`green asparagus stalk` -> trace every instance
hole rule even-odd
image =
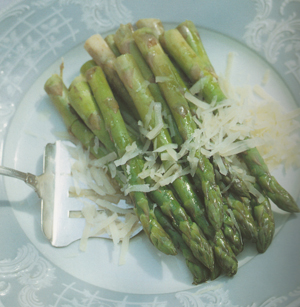
[[[203,87],[202,91],[205,101],[210,102],[214,99],[217,99],[217,101],[222,101],[226,98],[220,87],[217,79],[210,71],[206,70],[206,61],[202,61],[202,60],[194,51],[189,45],[177,29],[171,29],[164,32],[160,37],[160,42],[165,50],[167,51],[183,70],[190,80],[194,83],[200,79],[205,78],[203,83]]]
[[[202,66],[202,70],[206,70],[216,78],[218,78],[208,56],[204,47],[198,31],[196,27],[192,21],[186,20],[177,26],[177,30],[180,32],[183,37],[194,51],[201,59]]]
[[[214,250],[215,258],[216,259],[218,264],[224,273],[228,276],[233,276],[236,274],[238,267],[238,263],[230,246],[227,242],[223,233],[222,230],[218,230],[215,236],[213,241],[210,241],[211,245],[212,245]],[[226,241],[226,245],[222,245],[225,243]],[[218,271],[218,267],[217,269],[216,274]]]
[[[221,267],[217,264],[219,263],[215,263],[214,269],[211,273],[210,276],[210,280],[214,280],[220,276],[222,272],[222,271]]]
[[[263,253],[267,250],[271,243],[273,239],[274,233],[274,228],[275,230],[274,224],[269,218],[271,210],[270,205],[267,198],[265,198],[265,200],[262,205],[256,206],[254,208],[254,214],[256,218],[258,225],[258,239],[256,245],[258,252]],[[268,222],[265,221],[267,220]]]
[[[223,191],[223,196],[225,200],[224,203],[231,209],[234,216],[236,220],[242,235],[243,239],[248,240],[252,242],[256,242],[258,233],[257,226],[252,214],[252,210],[249,210],[247,206],[241,201],[231,192],[226,190],[226,185],[222,180],[223,178],[218,173],[216,176],[218,184]]]
[[[107,36],[106,35],[105,40],[109,47],[112,51],[116,57],[120,55],[122,53],[120,53],[118,48],[116,44],[115,45],[115,41],[114,39],[115,35],[113,34],[111,34]]]
[[[97,64],[94,60],[90,60],[86,61],[82,66],[81,65],[80,72],[84,79],[86,71],[91,68],[98,65]]]
[[[75,110],[80,116],[85,123],[91,130],[107,148],[110,151],[116,151],[115,147],[105,126],[105,124],[99,109],[92,95],[88,84],[81,75],[74,79],[69,88],[70,102],[72,106]]]
[[[226,199],[229,206],[232,210],[235,217],[240,228],[243,238],[252,242],[256,242],[257,240],[258,233],[257,226],[252,215],[252,214],[242,202],[237,199],[230,193],[229,193]]]
[[[238,173],[232,169],[232,168],[228,161],[223,157],[221,157],[223,164],[226,169],[227,173],[226,174],[222,174],[220,169],[218,165],[213,158],[213,164],[215,169],[218,171],[222,181],[225,185],[230,186],[230,190],[231,190],[237,195],[241,197],[245,197],[250,198],[250,195],[248,187],[244,181]]]
[[[137,121],[135,119],[130,112],[123,103],[121,103],[119,102],[123,99],[119,97],[118,98],[116,94],[115,96],[115,100],[116,99],[119,105],[120,111],[123,118],[126,124],[131,127],[134,132],[135,130],[135,132],[139,139],[140,138],[142,137],[139,130],[139,126]]]
[[[118,74],[124,85],[128,91],[131,96],[137,110],[145,126],[147,122],[149,122],[148,126],[154,129],[158,123],[156,123],[155,116],[154,112],[151,113],[149,121],[147,118],[151,104],[154,100],[148,87],[143,86],[145,80],[142,75],[132,55],[127,53],[120,56],[116,59],[115,63],[115,67]],[[173,143],[172,142],[170,135],[167,129],[163,126],[155,137],[156,143],[158,148],[165,145]]]
[[[151,29],[153,34],[159,39],[160,35],[164,33],[164,27],[162,23],[159,19],[151,18],[147,18],[145,19],[140,19],[136,24],[138,29],[143,28],[149,28]],[[180,77],[184,82],[186,87],[189,88],[193,85],[192,84],[185,74],[176,62],[171,58],[170,59],[171,61],[180,76]]]
[[[71,105],[70,106],[68,91],[62,79],[58,74],[54,74],[45,82],[44,88],[54,105],[60,114],[69,133],[79,140],[86,149],[89,149],[92,154],[96,157],[100,157],[104,156],[108,153],[106,149],[102,146],[96,146],[95,140],[95,136],[89,128],[84,124]]]
[[[167,56],[162,49],[158,41],[150,29],[146,28],[142,28],[133,32],[133,36],[137,45],[152,71],[156,77],[163,77],[166,81],[158,83],[163,94],[170,108],[178,127],[179,131],[183,138],[185,140],[189,139],[193,134],[196,127],[195,123],[194,123],[186,101],[184,97],[182,97],[185,89],[185,85],[183,82],[178,85],[180,79],[179,75],[176,75],[174,67]],[[174,105],[170,105],[170,101],[178,102]]]
[[[224,217],[223,232],[226,239],[235,255],[237,255],[243,251],[244,245],[242,235],[240,229],[233,212],[232,211],[227,205],[224,205]]]
[[[163,213],[160,208],[156,207],[154,210],[155,215],[158,221],[162,226],[172,239],[175,246],[182,251],[184,258],[185,256],[186,263],[194,278],[194,284],[198,284],[202,283],[206,281],[210,278],[210,270],[195,258],[191,250],[185,242],[179,232],[173,227],[171,223],[168,219]]]
[[[257,192],[253,191],[252,190],[250,198],[244,197],[238,197],[229,192],[228,203],[232,205],[235,210],[236,218],[241,224],[244,224],[244,226],[240,226],[244,238],[256,243],[257,250],[261,253],[265,252],[271,243],[272,242],[275,230],[275,225],[274,218],[270,202],[263,191],[257,183],[253,183],[252,189],[257,190]],[[241,166],[248,173],[250,173],[245,164]],[[247,216],[252,218],[249,221],[247,218]],[[254,220],[254,224],[248,222]],[[256,231],[254,226],[252,225],[256,225]]]
[[[288,212],[300,212],[300,210],[292,196],[278,183],[274,176],[271,175],[267,166],[260,154],[256,148],[251,148],[246,151],[239,154],[248,167],[249,171],[256,179],[258,183],[263,190],[266,195],[281,209]]]
[[[172,221],[172,225],[180,232],[182,237],[184,241],[189,247],[193,253],[194,256],[209,269],[213,271],[214,265],[214,261],[213,252],[211,247],[205,238],[201,230],[195,222],[194,223],[184,209],[178,202],[171,190],[165,187],[161,187],[157,190],[149,193],[152,200],[157,203],[165,215]]]
[[[180,132],[184,140],[188,140],[192,138],[196,128],[187,102],[184,96],[178,74],[176,75],[174,67],[160,45],[158,39],[152,34],[151,29],[143,28],[134,32],[133,36],[140,50],[156,77],[160,76],[166,78],[165,82],[160,82],[159,85],[164,95],[171,110]],[[199,162],[196,174],[200,177],[205,199],[205,204],[209,220],[216,229],[220,229],[223,222],[223,206],[221,194],[219,188],[215,182],[213,166],[210,162],[200,151],[196,151],[195,155]],[[152,44],[148,44],[150,40]]]
[[[269,200],[258,184],[254,183],[252,188],[258,191],[258,193],[253,191],[251,193],[250,198],[244,197],[239,197],[229,191],[224,194],[228,205],[233,211],[242,233],[243,238],[256,243],[257,250],[261,253],[265,252],[271,243],[275,232],[275,226],[273,214]],[[223,190],[225,187],[224,183],[220,182],[219,183]],[[246,165],[242,165],[243,169],[249,172]]]
[[[176,61],[188,76],[191,81],[195,82],[202,78],[204,80],[202,89],[205,100],[209,103],[215,99],[219,102],[226,98],[219,85],[218,81],[210,72],[205,69],[205,62],[203,63],[201,59],[193,50],[185,40],[177,29],[173,29],[164,32],[160,37],[160,39],[164,47]],[[240,154],[240,155],[248,167],[251,174],[256,177],[258,183],[272,201],[280,208],[288,212],[300,212],[300,210],[292,196],[284,189],[270,173],[266,164],[256,148],[251,148]]]
[[[147,28],[151,28],[153,32],[154,35],[158,38],[164,31],[164,27],[160,19],[154,18],[145,18],[143,19],[139,19],[136,23],[136,25],[138,29],[146,27]]]
[[[150,193],[150,195],[155,197],[155,202],[163,204],[163,208],[167,206],[165,210],[175,219],[177,219],[178,227],[183,233],[184,240],[191,248],[196,257],[209,268],[213,270],[213,258],[212,251],[208,243],[205,239],[202,233],[196,224],[186,218],[186,213],[178,207],[179,205],[172,199],[172,195],[162,188],[159,191]],[[91,87],[97,101],[102,111],[101,105],[103,105],[103,98],[104,94],[102,93],[107,86],[104,81],[105,77],[100,67],[96,67],[86,72],[87,79]],[[117,138],[118,140],[121,136],[121,140],[115,143],[121,143],[123,149],[129,141],[125,139],[125,135],[122,135],[124,129],[121,125],[123,125],[123,121],[121,116],[117,110],[117,104],[115,100],[113,100],[111,91],[107,96],[106,100],[110,99],[110,100],[114,101],[115,108],[114,112],[110,112],[110,119],[111,132],[113,128],[117,131],[114,136],[112,136],[113,139]],[[173,200],[172,204],[172,208],[169,200]],[[120,152],[119,154],[121,157],[124,152]],[[120,146],[118,146],[118,150],[120,150]],[[142,164],[142,160],[138,162]],[[172,212],[168,211],[171,208]],[[108,104],[112,106],[112,103]],[[175,211],[175,217],[173,216]],[[142,169],[141,165],[140,172]]]
[[[132,141],[128,133],[124,122],[121,116],[119,108],[117,103],[106,80],[104,73],[100,67],[96,66],[87,71],[86,76],[89,83],[93,91],[94,96],[103,115],[106,126],[110,134],[116,145],[117,152],[120,158],[122,157],[126,151],[126,147],[132,144]],[[147,197],[144,192],[130,192],[130,196],[135,206],[135,211],[141,222],[145,231],[153,245],[166,254],[172,255],[176,254],[176,250],[169,236],[165,232],[155,218],[153,210],[150,210]],[[126,163],[125,170],[128,177],[128,181],[131,186],[144,184],[143,180],[138,177],[141,167],[140,159],[136,157],[131,159]],[[98,71],[97,78],[93,78],[96,71]]]
[[[120,55],[123,54],[129,53],[133,56],[141,71],[143,75],[144,79],[150,83],[148,86],[155,83],[155,78],[152,73],[146,62],[144,60],[142,56],[133,39],[132,34],[134,31],[132,26],[133,25],[129,23],[124,25],[120,25],[120,26],[116,32],[114,38],[115,43],[117,47],[120,52]]]
[[[257,183],[253,186],[264,196],[263,200],[260,200],[254,196],[253,196],[250,202],[253,209],[253,216],[257,224],[257,232],[258,230],[257,236],[256,247],[259,253],[264,253],[272,242],[275,231],[275,226],[273,214],[269,200],[264,194]]]
[[[215,231],[215,230],[207,220],[205,212],[205,208],[197,194],[194,190],[189,180],[183,180],[182,177],[173,182],[174,189],[182,201],[187,211],[199,226],[209,241],[214,251],[216,261],[215,265],[219,266],[226,275],[231,276],[236,273],[238,263],[232,248],[225,236],[222,230]],[[241,250],[242,246],[239,238],[236,229],[232,228],[232,231],[229,232],[229,226],[233,224],[232,217],[227,215],[221,228],[228,233],[227,234],[230,241],[237,245],[234,247],[236,251]],[[218,275],[219,269],[217,267],[214,274]],[[180,185],[177,185],[179,180],[181,180]]]
[[[162,106],[162,113],[165,121],[168,126],[169,131],[172,139],[174,143],[178,144],[179,146],[183,143],[183,139],[179,133],[178,128],[175,122],[172,114],[169,108],[167,103],[164,98],[157,83],[155,83],[155,77],[152,72],[148,65],[144,59],[135,42],[133,36],[133,28],[131,24],[127,24],[125,25],[121,25],[116,32],[114,37],[116,45],[117,45],[122,55],[123,54],[130,53],[133,57],[139,68],[145,80],[149,82],[148,87],[153,97],[155,102],[160,102]]]
[[[175,180],[172,184],[174,190],[174,194],[178,195],[178,199],[182,202],[183,207],[185,208],[187,212],[197,224],[201,229],[207,238],[213,240],[214,236],[215,236],[216,232],[213,226],[208,221],[205,208],[203,204],[202,197],[199,197],[194,187],[191,182],[190,178],[186,176],[182,176]]]
[[[137,142],[138,146],[142,146],[142,143],[139,136],[139,130],[138,125],[135,118],[134,118],[132,114],[129,114],[128,109],[125,105],[125,104],[122,99],[118,97],[117,102],[122,101],[122,103],[119,103],[120,110],[124,119],[124,116],[127,120],[126,122],[128,131],[131,137]],[[97,66],[96,62],[93,60],[89,60],[82,65],[80,69],[80,72],[84,80],[86,80],[85,76],[87,71],[91,68]]]
[[[113,91],[117,93],[119,97],[121,97],[126,104],[128,108],[132,113],[132,114],[136,120],[140,119],[138,114],[135,108],[132,100],[118,76],[116,72],[113,67],[114,60],[117,59],[115,55],[103,38],[97,34],[92,36],[85,42],[84,47],[96,63],[102,68],[105,73],[107,80]]]
[[[231,248],[235,255],[239,254],[243,249],[243,239],[241,235],[239,226],[237,224],[236,219],[233,214],[231,214],[232,210],[227,208],[229,207],[226,205],[226,201],[223,196],[223,198],[224,220],[222,228],[222,230],[227,242],[226,243],[230,245]],[[193,186],[195,191],[198,193],[200,198],[204,196],[202,190],[196,188],[200,185],[198,178],[196,177],[192,177],[191,181],[193,182]],[[214,237],[210,237],[209,232],[204,231],[205,234],[212,239]]]

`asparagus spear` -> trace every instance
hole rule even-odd
[[[214,263],[213,252],[211,247],[205,238],[201,230],[195,222],[194,223],[184,209],[178,202],[171,190],[165,187],[161,187],[157,190],[149,193],[152,200],[157,203],[165,215],[169,217],[172,222],[172,225],[180,232],[182,237],[184,241],[189,247],[192,251],[194,256],[200,261],[208,268],[213,271]]]
[[[169,55],[170,54],[182,69],[191,81],[194,83],[201,78],[205,78],[205,82],[203,82],[203,87],[202,91],[204,98],[207,102],[211,102],[213,99],[217,99],[217,101],[222,101],[226,98],[220,87],[217,79],[210,71],[206,70],[206,61],[202,61],[202,60],[194,51],[185,40],[181,34],[177,29],[171,29],[164,32],[160,37],[160,42]]]
[[[202,216],[201,220],[198,219],[201,228],[209,240],[210,243],[213,248],[215,256],[215,262],[214,269],[211,273],[211,280],[217,278],[221,273],[222,270],[226,275],[231,276],[235,275],[237,268],[237,261],[234,255],[233,250],[234,249],[237,255],[243,247],[241,240],[241,238],[237,233],[236,225],[234,226],[233,218],[224,211],[224,214],[226,214],[226,218],[224,218],[223,228],[227,235],[230,243],[233,244],[233,249],[226,239],[224,233],[220,230],[216,232],[206,219],[205,216]],[[189,190],[190,200],[196,199],[198,196],[194,194],[193,190]],[[191,215],[199,218],[199,215],[194,215],[191,211]],[[204,210],[203,205],[199,210]],[[196,207],[192,207],[191,209],[192,210]]]
[[[211,272],[210,277],[211,280],[215,280],[217,278],[221,275],[222,271],[221,267],[220,267],[217,262],[214,267],[214,270]]]
[[[201,59],[193,50],[184,39],[177,29],[173,29],[164,32],[160,37],[162,43],[164,47],[178,63],[188,76],[193,83],[204,77],[205,82],[202,89],[205,100],[209,103],[216,98],[218,102],[227,98],[222,91],[217,80],[210,72],[205,69],[205,63],[203,63]],[[290,212],[300,212],[300,210],[292,196],[284,189],[270,173],[263,159],[256,148],[251,148],[240,154],[240,155],[248,167],[251,174],[256,177],[258,183],[272,201],[281,209]]]
[[[106,35],[105,40],[106,42],[116,57],[120,55],[122,53],[120,53],[118,48],[116,44],[115,43],[114,37],[115,35],[113,34],[111,34],[107,36]]]
[[[256,178],[257,182],[263,190],[268,197],[281,209],[288,212],[300,212],[300,210],[292,196],[278,183],[274,176],[271,175],[266,164],[260,154],[256,148],[251,148],[246,151],[239,154],[248,167],[250,173]]]
[[[242,251],[244,247],[242,236],[239,225],[238,224],[235,218],[234,214],[231,210],[227,205],[224,205],[224,215],[223,232],[226,239],[235,255],[237,255],[242,252]]]
[[[274,218],[269,199],[266,196],[264,192],[255,181],[252,185],[250,198],[244,197],[238,197],[228,191],[228,198],[227,196],[228,203],[234,211],[237,220],[240,224],[240,228],[243,234],[244,238],[256,243],[257,250],[261,253],[265,252],[271,243],[274,235],[275,227]],[[249,170],[243,161],[239,161],[242,169],[249,173]]]
[[[272,242],[275,230],[275,226],[273,214],[269,200],[266,196],[262,201],[253,196],[250,202],[253,209],[253,216],[257,224],[257,232],[258,230],[256,245],[258,252],[263,253],[265,252]],[[264,196],[264,193],[256,183],[255,188]]]
[[[54,74],[45,82],[44,88],[54,105],[61,115],[67,129],[70,134],[80,141],[85,148],[89,149],[92,154],[96,157],[100,157],[104,156],[108,153],[106,149],[102,146],[95,146],[95,135],[87,127],[82,121],[73,108],[70,104],[68,94],[68,90],[63,82],[62,78],[58,75]]]
[[[222,230],[218,230],[215,236],[213,241],[210,241],[210,242],[214,249],[215,258],[222,271],[228,276],[232,276],[236,274],[238,268],[238,264],[233,252],[229,244],[227,242],[223,233]],[[224,241],[228,244],[223,245]],[[218,272],[218,268],[217,267],[216,272],[217,273]]]
[[[191,248],[195,256],[210,269],[213,269],[213,258],[212,251],[207,241],[203,237],[202,233],[196,224],[186,217],[186,213],[181,209],[179,205],[172,196],[166,189],[161,189],[156,192],[150,192],[150,195],[155,198],[155,201],[162,206],[165,210],[176,222],[178,227],[183,233],[183,237],[185,241]],[[125,148],[126,143],[130,142],[123,133],[125,133],[124,124],[123,120],[118,109],[117,104],[105,80],[104,74],[100,67],[95,67],[86,72],[87,79],[91,87],[97,102],[101,110],[105,111],[105,121],[111,123],[109,124],[113,139],[118,139],[117,143],[122,145],[118,145],[119,154],[121,157],[124,152],[120,151],[120,148]],[[141,166],[136,171],[141,171],[143,162],[141,159],[135,158]]]
[[[251,212],[247,208],[242,202],[237,199],[230,193],[229,193],[226,198],[228,204],[230,208],[231,208],[236,219],[242,234],[243,238],[250,241],[255,242],[257,241],[258,232],[256,223],[255,222]]]
[[[197,29],[192,21],[186,20],[178,25],[177,28],[180,33],[194,51],[201,59],[201,63],[203,63],[202,69],[206,70],[216,78],[218,78],[206,52],[202,43],[199,33]]]
[[[116,45],[122,54],[130,53],[133,57],[139,68],[145,80],[149,82],[148,87],[153,97],[155,102],[160,102],[162,106],[162,113],[165,120],[168,126],[172,140],[180,146],[183,142],[183,140],[179,133],[178,128],[175,122],[167,103],[164,98],[158,86],[155,82],[155,77],[152,72],[139,50],[133,38],[133,28],[131,24],[127,24],[125,25],[121,25],[116,32],[114,37]]]
[[[120,110],[122,114],[122,116],[126,118],[127,120],[126,122],[128,131],[131,137],[137,142],[140,147],[141,145],[141,141],[139,137],[138,138],[139,132],[138,125],[136,121],[136,120],[132,114],[129,114],[128,109],[123,101],[119,96],[117,100],[118,102],[121,101],[123,102],[119,104]],[[86,81],[86,80],[85,76],[87,71],[91,68],[97,66],[96,62],[93,60],[89,60],[82,65],[80,69],[80,72],[82,76],[84,81]],[[92,98],[88,101],[93,100]]]
[[[181,198],[187,211],[200,227],[203,232],[208,239],[214,251],[216,261],[215,265],[219,266],[226,275],[231,276],[236,273],[238,264],[233,251],[232,246],[229,242],[232,242],[235,250],[237,252],[241,250],[243,245],[242,245],[240,236],[238,236],[237,230],[233,227],[229,229],[233,224],[232,217],[224,212],[224,222],[221,230],[216,231],[207,220],[205,212],[205,208],[200,199],[188,180],[181,180],[183,178],[178,178],[173,184],[174,188],[179,195],[179,200]],[[217,277],[219,269],[215,268],[215,273]],[[180,180],[180,187],[179,189],[178,181]],[[224,236],[226,231],[228,237]]]
[[[216,171],[217,182],[223,192],[224,203],[231,209],[236,220],[240,230],[243,238],[250,241],[255,242],[257,241],[257,226],[254,219],[252,215],[252,210],[249,210],[247,206],[234,195],[230,190],[226,191],[226,184],[222,181],[223,177]]]
[[[95,102],[93,97],[90,91],[89,86],[82,76],[79,76],[74,79],[69,88],[70,102],[72,106],[75,110],[80,116],[85,123],[99,139],[107,148],[110,151],[116,151],[114,144],[111,139],[107,130],[106,129],[105,124],[99,109]]]
[[[115,96],[115,97],[119,105],[120,111],[123,118],[126,124],[131,127],[132,130],[134,131],[138,138],[140,138],[142,137],[139,130],[139,126],[137,121],[135,119],[130,112],[123,103],[119,103],[122,99],[116,95]]]
[[[231,209],[228,208],[226,199],[225,200],[223,196],[224,221],[223,224],[222,229],[224,236],[226,239],[226,243],[229,244],[231,248],[235,255],[239,254],[243,249],[243,238],[241,234],[240,228],[236,221],[236,219]],[[203,192],[196,187],[200,185],[198,178],[196,177],[192,177],[192,181],[194,182],[193,186],[199,195],[199,197],[203,197]],[[206,234],[205,230],[204,233]]]
[[[232,209],[241,230],[243,238],[256,243],[257,250],[261,253],[265,252],[271,243],[274,235],[275,227],[273,214],[269,200],[261,189],[257,183],[253,183],[253,188],[259,192],[259,193],[252,191],[250,197],[251,198],[243,197],[239,197],[230,192],[230,190],[224,193],[228,206]],[[219,182],[222,189],[225,189],[225,185],[223,182]],[[249,172],[246,165],[242,165],[243,169]]]
[[[80,72],[83,77],[83,79],[85,78],[85,74],[87,70],[95,66],[97,66],[97,63],[93,60],[89,60],[87,61],[81,66],[80,71]]]
[[[202,228],[204,232],[210,239],[214,248],[218,247],[223,253],[218,252],[218,256],[222,258],[226,254],[226,260],[223,258],[220,261],[224,272],[229,275],[235,274],[237,267],[237,262],[231,249],[221,233],[216,234],[215,230],[211,226],[206,219],[203,206],[193,189],[187,177],[188,176],[181,176],[173,181],[172,185],[183,202],[184,207],[195,221]],[[133,100],[143,121],[146,122],[148,113],[148,110],[153,99],[150,92],[147,88],[141,90],[141,85],[143,82],[143,78],[136,63],[130,54],[124,54],[117,58],[115,65],[117,71]],[[162,128],[160,132],[156,137],[157,145],[158,147],[170,144],[170,138],[166,129]],[[149,125],[153,127],[156,125],[154,120],[150,119]]]
[[[175,73],[175,69],[167,56],[161,47],[158,40],[153,34],[150,29],[143,28],[134,32],[133,36],[140,50],[153,72],[155,76],[162,76],[166,78],[165,82],[160,82],[159,85],[166,99],[171,110],[180,132],[184,140],[188,140],[192,138],[196,128],[187,102],[183,93],[179,75]],[[215,182],[213,167],[209,160],[198,150],[195,155],[199,162],[196,174],[200,177],[205,199],[205,204],[209,220],[216,229],[220,229],[223,222],[223,206],[221,194],[219,188]]]
[[[175,246],[182,251],[184,258],[185,256],[186,263],[194,278],[193,284],[198,284],[202,283],[206,281],[210,278],[210,273],[209,269],[196,259],[188,246],[182,238],[182,237],[176,230],[168,219],[159,208],[155,208],[154,211],[156,217],[158,221],[169,235],[174,243]]]
[[[223,164],[226,169],[227,173],[226,174],[222,174],[218,164],[216,162],[214,158],[212,164],[213,162],[214,167],[218,172],[221,177],[222,182],[228,186],[230,186],[230,189],[237,195],[241,197],[245,197],[250,198],[250,195],[249,190],[245,182],[244,181],[237,172],[233,170],[229,162],[223,157],[221,157]]]
[[[146,27],[149,28],[151,28],[154,34],[157,38],[164,32],[164,27],[160,19],[154,18],[146,18],[142,19],[139,19],[136,23],[136,25],[138,29]]]
[[[162,23],[159,19],[151,18],[147,18],[145,19],[140,19],[136,24],[138,29],[143,28],[149,28],[151,29],[153,34],[159,39],[160,35],[164,33],[164,27]],[[181,78],[187,88],[188,88],[193,85],[192,84],[185,74],[176,62],[171,58],[170,59],[171,61]]]

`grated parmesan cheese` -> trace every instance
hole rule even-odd
[[[172,79],[166,76],[156,76],[155,78],[155,82],[157,83],[161,83],[165,82],[172,81]]]
[[[220,155],[221,154],[217,153],[215,154],[214,154],[213,158],[216,163],[218,166],[218,168],[221,174],[226,175],[227,175],[228,170],[227,169],[224,164],[223,160]]]
[[[131,159],[141,154],[142,153],[141,149],[139,149],[136,143],[137,142],[133,142],[132,144],[127,146],[125,150],[126,150],[125,154],[119,159],[114,161],[114,164],[117,166],[124,165]]]
[[[181,148],[179,156],[182,156],[197,149],[209,158],[217,154],[221,157],[228,157],[237,154],[250,148],[257,147],[270,168],[278,167],[283,162],[287,168],[293,165],[300,166],[300,136],[299,138],[300,124],[296,119],[300,117],[300,108],[288,113],[284,109],[279,103],[260,86],[256,85],[251,88],[248,84],[243,87],[233,87],[230,83],[230,76],[234,57],[234,53],[228,54],[228,60],[224,78],[220,76],[219,81],[221,88],[228,99],[218,103],[214,102],[207,104],[196,96],[202,88],[201,82],[196,82],[190,90],[190,93],[185,93],[186,99],[196,105],[198,109],[195,116],[193,118],[198,128],[193,135],[193,140],[191,140]],[[193,157],[190,153],[191,168],[194,172],[196,162]],[[266,72],[265,81],[269,78],[269,72]],[[218,165],[225,171],[222,165]],[[220,158],[217,162],[221,163]]]
[[[149,187],[151,186],[148,184],[138,184],[136,185],[127,185],[127,186],[124,190],[124,194],[127,195],[132,192],[142,192],[146,193],[151,191],[154,189]]]
[[[186,92],[185,95],[184,95],[187,100],[191,102],[199,108],[205,110],[209,109],[209,104],[199,99],[195,96],[194,96],[190,93],[194,92],[190,89],[190,92]]]
[[[114,174],[120,174],[115,165],[116,153],[110,154],[100,159],[91,159],[89,152],[85,150],[78,144],[77,146],[68,148],[72,157],[71,173],[74,185],[70,187],[69,197],[77,197],[81,199],[83,203],[83,208],[81,212],[81,216],[76,215],[72,216],[74,218],[85,217],[85,225],[80,242],[80,250],[85,251],[87,247],[88,238],[101,235],[105,235],[113,240],[115,246],[121,243],[121,251],[119,257],[119,265],[124,264],[129,245],[129,239],[137,230],[140,224],[132,206],[130,198],[125,196],[107,174],[108,169],[112,170]],[[136,151],[136,144],[127,147],[127,151],[131,153]],[[120,203],[121,199],[124,202]]]

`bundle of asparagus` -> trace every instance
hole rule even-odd
[[[245,241],[255,242],[258,252],[264,253],[273,239],[275,227],[269,198],[282,209],[289,212],[300,212],[295,202],[270,174],[266,165],[256,148],[249,148],[233,156],[230,161],[238,161],[245,171],[257,178],[250,184],[243,179],[228,160],[217,154],[213,157],[206,156],[200,148],[191,145],[197,129],[195,116],[199,110],[189,97],[191,85],[201,82],[200,93],[205,103],[222,103],[226,98],[219,85],[218,78],[202,44],[199,34],[193,23],[187,20],[175,29],[166,31],[158,19],[143,19],[136,23],[137,31],[129,24],[120,26],[116,33],[103,38],[99,35],[94,35],[87,40],[84,47],[93,59],[82,65],[79,76],[75,78],[68,90],[60,76],[54,74],[46,82],[45,89],[62,116],[68,130],[97,158],[113,152],[118,156],[117,167],[122,176],[112,175],[125,194],[129,194],[145,231],[153,245],[165,254],[175,255],[180,248],[185,258],[187,266],[193,274],[195,285],[217,277],[222,273],[231,276],[236,274],[238,266],[237,256],[243,249]]]

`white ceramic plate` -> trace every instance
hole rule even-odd
[[[91,0],[87,2],[76,0],[44,1],[40,0],[28,1],[24,0],[0,13],[0,131],[2,164],[21,170],[38,174],[42,173],[42,156],[45,144],[59,139],[59,132],[65,131],[62,121],[43,90],[44,83],[52,73],[58,73],[62,56],[65,62],[64,80],[68,85],[79,72],[79,68],[89,57],[83,47],[84,40],[97,31],[104,35],[115,30],[120,23],[135,22],[138,18],[153,17],[161,18],[166,27],[172,27],[186,19],[191,19],[199,27],[203,42],[217,73],[224,73],[228,52],[236,53],[231,81],[238,85],[260,83],[266,69],[270,70],[270,79],[265,89],[290,110],[300,106],[299,92],[300,78],[300,18],[296,13],[300,6],[296,1],[270,1],[265,0],[249,1],[177,1]],[[43,236],[40,227],[39,199],[24,183],[1,178],[0,251],[0,306],[217,306],[300,306],[300,245],[298,237],[300,230],[299,216],[287,214],[275,208],[276,235],[272,244],[265,254],[258,255],[253,245],[248,245],[239,258],[239,271],[234,278],[223,277],[199,286],[192,286],[192,278],[181,257],[166,256],[155,250],[143,233],[132,240],[126,264],[120,267],[116,263],[116,252],[111,241],[95,239],[91,240],[85,253],[79,251],[77,241],[66,248],[54,249]],[[291,170],[286,173],[279,169],[273,173],[283,186],[299,201],[300,170]]]

